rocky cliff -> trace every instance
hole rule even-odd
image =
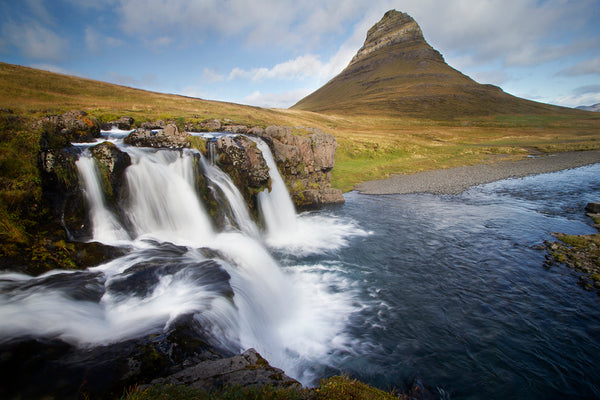
[[[310,111],[337,114],[400,115],[438,119],[450,119],[455,117],[468,116],[527,113],[532,114],[561,113],[575,113],[575,110],[538,103],[512,96],[492,85],[482,85],[446,64],[442,55],[427,43],[417,22],[406,13],[390,10],[368,32],[364,44],[343,71],[319,89],[301,100],[291,108]]]

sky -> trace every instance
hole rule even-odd
[[[390,9],[406,12],[416,20],[429,44],[442,53],[448,64],[479,82],[497,85],[513,95],[537,101],[571,107],[600,103],[600,0],[259,0],[0,0],[0,61],[149,90],[264,107],[289,107],[324,84],[344,69],[365,40],[367,31]]]

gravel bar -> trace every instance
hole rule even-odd
[[[484,164],[423,172],[410,175],[395,175],[387,179],[364,182],[354,188],[363,194],[396,194],[419,193],[446,194],[458,194],[471,187],[509,178],[519,178],[532,175],[559,171],[597,163],[600,163],[600,149],[591,151],[567,152],[541,156],[531,157],[516,161],[503,161],[490,164]]]

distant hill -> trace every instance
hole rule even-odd
[[[596,104],[589,106],[580,106],[576,107],[576,108],[581,110],[588,111],[600,112],[600,103],[596,103]]]
[[[447,119],[455,117],[506,114],[578,113],[576,110],[530,101],[507,94],[497,86],[480,84],[448,65],[441,54],[427,43],[417,22],[406,13],[390,10],[368,32],[364,44],[344,70],[321,88],[299,101],[291,108],[323,113],[401,115],[439,119]]]

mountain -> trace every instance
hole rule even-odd
[[[596,103],[596,104],[589,106],[580,106],[576,107],[576,108],[581,110],[588,111],[600,112],[600,103]]]
[[[497,86],[480,84],[448,65],[441,54],[427,43],[417,22],[406,13],[390,10],[368,32],[364,44],[344,70],[318,90],[299,101],[291,108],[322,113],[340,114],[401,115],[439,119],[446,119],[456,117],[501,114],[521,114],[578,113],[574,110],[526,100],[505,93]]]

